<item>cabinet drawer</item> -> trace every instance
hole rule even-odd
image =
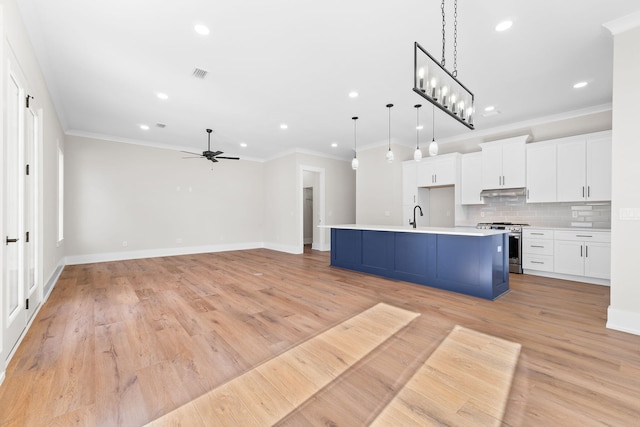
[[[551,239],[523,239],[523,254],[542,255],[553,255],[553,251],[554,241]]]
[[[522,267],[526,270],[534,270],[552,272],[554,271],[554,260],[552,255],[537,255],[523,254],[523,263]]]
[[[554,239],[554,230],[544,229],[535,229],[523,228],[523,237],[526,239]]]
[[[590,242],[588,241],[608,243],[611,241],[611,232],[591,231],[586,230],[584,231],[555,231],[555,240],[576,241]]]

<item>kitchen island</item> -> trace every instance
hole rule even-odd
[[[503,230],[479,230],[472,228],[456,227],[452,228],[434,227],[375,226],[348,224],[324,226],[331,229],[331,265],[337,267],[419,284],[491,300],[498,298],[509,290],[508,234]]]

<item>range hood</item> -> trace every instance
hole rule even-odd
[[[504,189],[499,189],[483,190],[480,194],[481,197],[501,197],[505,196],[509,197],[524,196],[526,191],[525,188],[506,188]]]

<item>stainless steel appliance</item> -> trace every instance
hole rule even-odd
[[[529,224],[515,224],[508,222],[494,222],[492,223],[478,223],[476,228],[481,229],[508,230],[509,232],[509,271],[512,273],[522,274],[522,227]]]

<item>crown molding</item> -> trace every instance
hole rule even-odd
[[[612,35],[616,36],[617,35],[636,28],[640,28],[640,10],[625,16],[607,22],[602,25],[610,31]]]

